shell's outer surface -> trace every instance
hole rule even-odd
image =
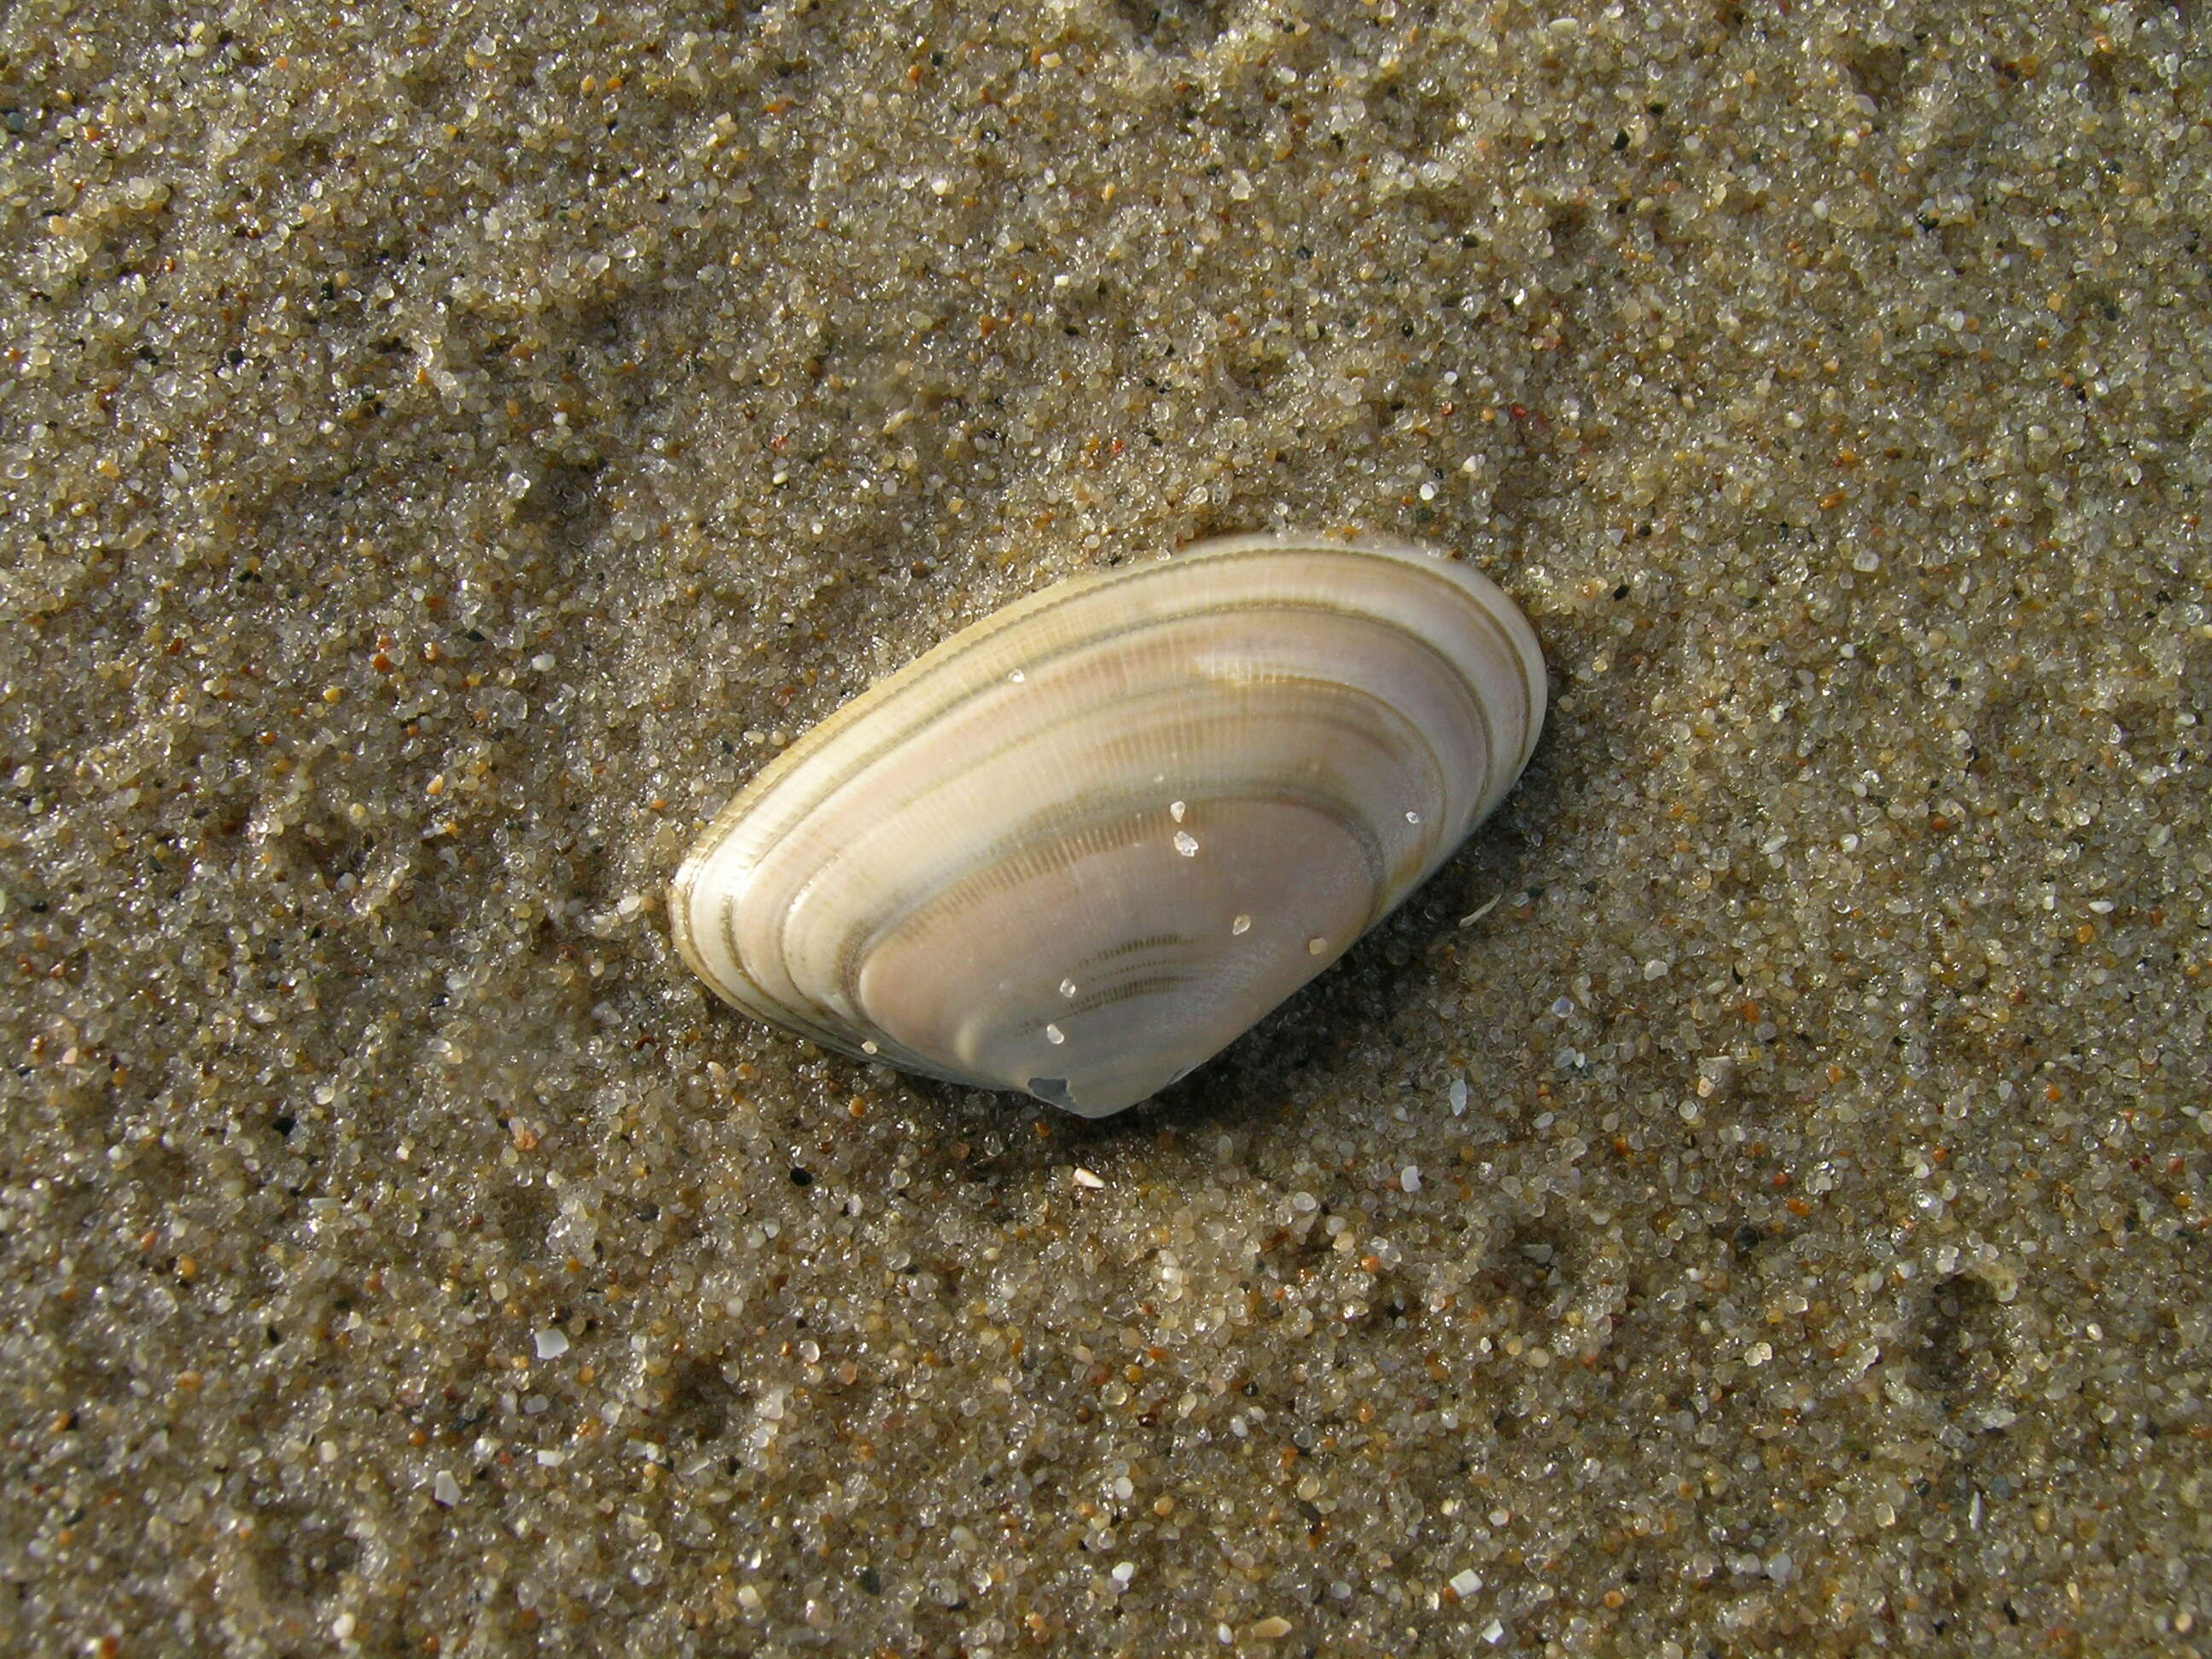
[[[1243,535],[1199,544],[1170,559],[1051,587],[979,622],[847,704],[772,762],[715,818],[680,867],[671,889],[671,922],[681,954],[714,992],[741,1010],[848,1053],[971,1086],[1018,1091],[1090,1117],[1133,1105],[1212,1056],[1331,963],[1443,862],[1511,787],[1537,741],[1546,703],[1544,666],[1533,631],[1510,600],[1481,574],[1413,546]]]

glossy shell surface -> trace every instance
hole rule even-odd
[[[1537,741],[1547,697],[1535,635],[1512,602],[1479,573],[1414,546],[1250,535],[1200,544],[1172,558],[1055,586],[981,620],[859,696],[778,755],[711,823],[673,878],[669,908],[678,950],[713,991],[742,1011],[851,1054],[975,1087],[1017,1091],[1090,1117],[1136,1104],[1210,1058],[1331,963],[1442,863],[1510,790]]]

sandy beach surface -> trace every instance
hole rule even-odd
[[[2212,598],[2203,515],[2212,477],[2212,13],[2181,4],[1357,3],[213,5],[16,0],[0,42],[0,1649],[27,1655],[1751,1655],[2205,1653],[2212,1622]],[[933,641],[1054,579],[1270,526],[1413,537],[1458,550],[1528,609],[1550,659],[1553,717],[1523,785],[1466,851],[1328,975],[1159,1103],[1099,1124],[834,1058],[714,1006],[669,947],[663,884],[701,823],[791,736]]]

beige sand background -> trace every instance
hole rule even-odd
[[[2212,629],[2202,514],[2212,471],[2212,24],[2201,5],[1304,4],[81,5],[17,0],[2,22],[0,969],[0,1646],[21,1654],[1749,1654],[2203,1652],[2208,1626],[2207,1013],[2212,1010]],[[1462,856],[1323,982],[1160,1104],[1099,1126],[837,1060],[712,1007],[671,953],[658,891],[698,823],[780,743],[930,642],[1044,582],[1224,529],[1351,526],[1459,548],[1528,608],[1551,657],[1557,714],[1523,789]]]

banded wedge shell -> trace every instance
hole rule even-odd
[[[848,1053],[966,1085],[1024,1092],[1088,1117],[1136,1104],[1211,1057],[1330,963],[1441,864],[1509,791],[1536,743],[1547,701],[1543,664],[1533,631],[1513,603],[1482,575],[1414,546],[1240,535],[1196,545],[1170,559],[1052,586],[967,629],[854,700],[775,757],[712,822],[673,878],[671,922],[682,956],[716,994],[744,1012]]]

